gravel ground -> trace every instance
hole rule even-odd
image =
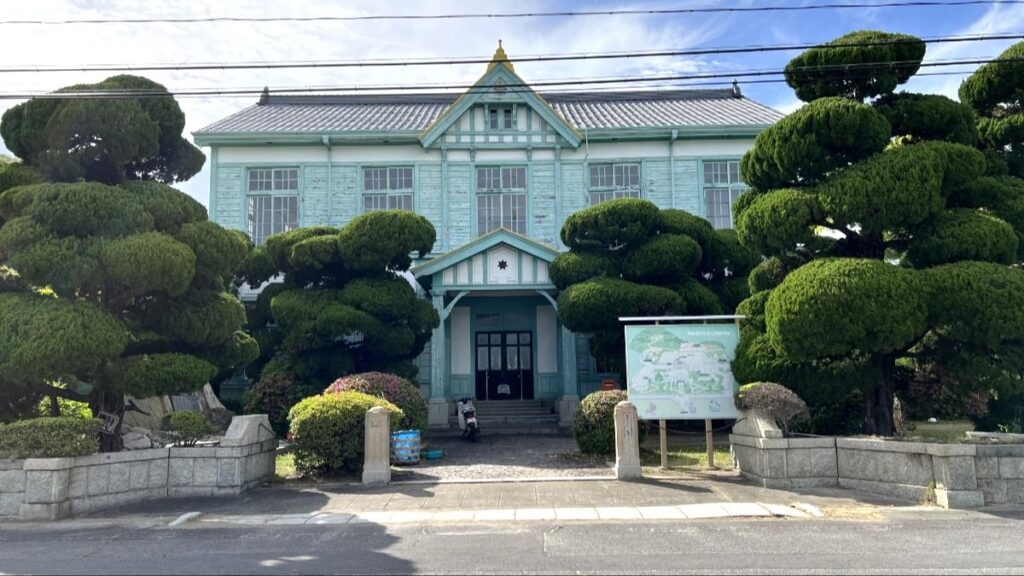
[[[572,437],[552,436],[506,435],[485,436],[480,437],[477,442],[471,443],[457,437],[427,438],[426,443],[431,448],[445,449],[444,458],[432,461],[421,459],[419,464],[392,467],[392,481],[423,480],[449,480],[602,476],[614,476],[611,458],[582,456],[578,452]]]

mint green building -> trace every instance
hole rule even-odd
[[[548,276],[548,265],[562,249],[558,233],[568,214],[611,198],[638,197],[703,216],[717,227],[731,227],[731,203],[746,189],[739,177],[738,162],[759,132],[783,116],[778,112],[742,96],[738,86],[721,90],[608,91],[548,93],[535,91],[517,74],[500,46],[476,85],[462,94],[378,94],[334,96],[275,96],[265,92],[258,103],[194,133],[196,144],[210,148],[211,181],[209,210],[213,221],[248,232],[258,245],[272,234],[301,226],[324,224],[339,227],[362,212],[396,208],[412,210],[429,218],[439,237],[431,254],[414,265],[411,281],[433,302],[443,320],[419,361],[419,383],[431,402],[431,424],[446,425],[452,399],[467,395],[489,400],[541,400],[556,407],[566,425],[580,397],[598,388],[605,377],[601,361],[590,356],[586,334],[573,334],[560,325],[556,303],[557,291]]]

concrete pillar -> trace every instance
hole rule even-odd
[[[578,388],[578,377],[576,335],[563,326],[561,332],[562,371],[561,375],[563,388],[562,393],[558,401],[559,426],[566,428],[572,426],[573,419],[580,400]]]
[[[365,422],[364,457],[364,463],[362,475],[362,483],[366,485],[387,485],[390,481],[390,429],[389,422],[390,414],[387,409],[379,406],[367,411]]]
[[[628,401],[624,401],[617,404],[614,410],[615,437],[616,455],[615,468],[617,479],[621,480],[638,479],[642,477],[642,473],[639,452],[638,418],[636,407]]]

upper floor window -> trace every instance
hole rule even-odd
[[[620,164],[596,164],[590,166],[590,178],[589,185],[591,206],[610,199],[627,197],[640,198],[640,168],[638,163],[622,163]]]
[[[703,161],[703,187],[705,199],[705,209],[706,217],[716,229],[733,228],[732,206],[739,195],[746,191],[747,187],[739,178],[739,161]]]
[[[409,167],[382,167],[380,168],[364,168],[363,173],[364,185],[363,208],[364,212],[395,209],[408,210],[413,210],[413,169]]]
[[[488,128],[494,130],[509,130],[513,128],[513,111],[511,107],[505,106],[492,106],[488,108]]]
[[[526,234],[527,209],[526,190],[526,167],[487,167],[477,169],[477,190],[478,234],[483,235],[499,228],[505,228],[521,234]]]
[[[297,168],[261,168],[248,171],[247,226],[248,232],[254,243],[258,246],[262,245],[269,236],[294,229],[298,226],[298,200],[299,180]]]

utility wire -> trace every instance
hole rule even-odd
[[[760,70],[716,72],[710,73],[638,77],[615,77],[588,79],[543,80],[524,84],[498,84],[479,87],[474,84],[366,85],[294,88],[287,88],[277,91],[278,95],[301,93],[347,92],[361,93],[374,92],[401,92],[431,90],[462,90],[470,93],[478,91],[482,92],[522,90],[529,91],[536,87],[577,86],[663,82],[733,78],[776,76],[783,75],[783,70]],[[138,89],[114,90],[108,89],[42,93],[0,93],[0,99],[28,99],[32,98],[55,99],[172,97],[181,96],[236,96],[261,94],[262,90],[254,88],[226,89],[197,88],[170,91]],[[920,63],[915,60],[859,63],[795,67],[791,70],[855,72],[859,70],[868,70],[879,65],[887,65],[890,69],[956,66],[975,64],[997,64],[1024,61],[1024,57],[1005,58],[956,59]]]
[[[381,60],[313,61],[174,63],[134,64],[109,64],[74,66],[23,65],[8,67],[0,67],[0,73],[44,73],[135,71],[235,70],[260,69],[409,67],[447,65],[486,64],[492,62],[491,57],[463,57],[448,59],[405,59]],[[886,45],[899,45],[902,41],[873,41],[830,46],[819,43],[718,47],[690,49],[676,49],[624,52],[555,54],[517,57],[509,60],[514,64],[525,63],[614,59],[633,59],[662,57],[695,56],[804,50],[813,48],[828,49],[840,49]],[[926,43],[953,43],[1024,39],[1024,32],[990,35],[967,35],[939,36],[920,39]]]
[[[638,9],[499,13],[406,14],[394,15],[383,14],[343,16],[324,15],[316,16],[289,16],[255,17],[229,16],[166,18],[126,18],[66,19],[44,20],[16,19],[0,21],[0,25],[57,25],[80,24],[166,24],[231,22],[252,23],[299,22],[349,22],[372,21],[425,20],[551,18],[607,16],[645,16],[691,14],[787,12],[818,10],[869,9],[888,8],[940,8],[964,6],[1024,4],[1024,0],[915,0],[907,1],[840,3],[825,3],[801,5],[783,5],[723,6],[663,9]]]

